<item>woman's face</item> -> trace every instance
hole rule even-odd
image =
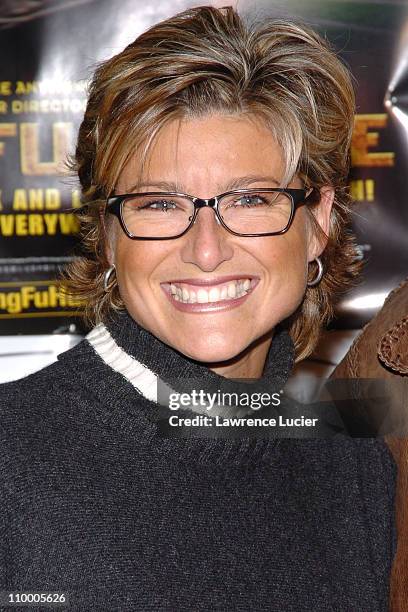
[[[257,376],[261,374],[275,326],[296,310],[305,293],[308,265],[323,249],[314,235],[304,205],[297,210],[291,228],[283,236],[241,237],[233,235],[217,223],[214,211],[209,208],[200,209],[195,223],[186,234],[176,239],[157,241],[130,240],[122,231],[117,220],[109,259],[115,264],[121,296],[131,316],[143,327],[164,342],[189,357],[205,363],[215,371],[226,376]],[[203,118],[171,123],[161,130],[151,150],[143,172],[137,155],[133,156],[122,172],[115,193],[130,193],[140,178],[144,191],[178,191],[202,198],[209,198],[233,188],[249,188],[276,187],[285,172],[281,152],[270,131],[261,123],[247,117],[213,115]],[[211,289],[252,279],[250,292],[243,297],[212,302]],[[195,303],[193,309],[176,300],[171,292],[170,284],[196,294],[200,288],[208,292],[210,303]],[[331,191],[327,188],[315,213],[321,226],[327,231],[332,197]],[[300,180],[295,179],[289,187],[302,188]]]

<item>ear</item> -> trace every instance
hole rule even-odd
[[[329,186],[320,187],[320,201],[311,207],[310,211],[311,211],[322,231],[323,232],[317,232],[312,223],[310,225],[310,234],[308,254],[308,261],[311,261],[322,254],[327,244],[330,225],[330,217],[335,195],[335,191],[333,187]]]

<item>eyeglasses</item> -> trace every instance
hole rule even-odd
[[[163,192],[149,192],[114,195],[107,199],[105,212],[115,215],[119,220],[123,230],[129,238],[137,240],[158,240],[179,238],[193,226],[200,208],[209,207],[213,209],[219,222],[226,230],[235,235],[253,237],[278,235],[287,232],[292,222],[296,210],[300,205],[304,205],[312,192],[305,189],[267,188],[255,189],[229,191],[208,199],[203,199],[181,193]]]

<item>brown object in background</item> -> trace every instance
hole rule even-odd
[[[367,324],[354,342],[346,355],[334,371],[331,378],[372,378],[394,380],[406,379],[407,384],[395,385],[392,391],[398,394],[397,405],[406,407],[406,414],[401,415],[406,423],[408,410],[408,278],[394,290],[388,296],[381,311]],[[408,612],[408,437],[399,437],[392,435],[386,435],[385,440],[391,451],[398,467],[396,498],[396,520],[398,535],[398,542],[391,575],[389,612]]]

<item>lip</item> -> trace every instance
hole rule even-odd
[[[226,276],[211,280],[210,282],[206,279],[181,279],[170,281],[161,284],[161,288],[169,301],[177,310],[187,313],[210,313],[227,311],[240,306],[250,297],[257,286],[260,279],[252,275],[235,275],[233,276]],[[202,286],[212,286],[234,280],[243,278],[249,278],[254,284],[246,294],[238,298],[233,298],[211,303],[198,303],[188,304],[175,300],[169,289],[170,283],[181,283]]]

